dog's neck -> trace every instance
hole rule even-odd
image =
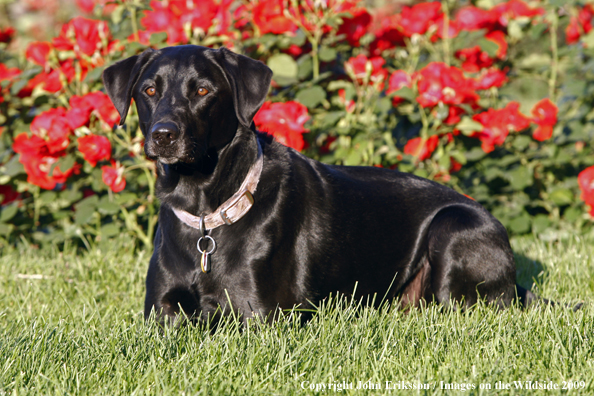
[[[240,125],[236,134],[230,143],[219,150],[211,150],[199,167],[191,167],[180,165],[166,165],[158,163],[157,195],[162,203],[178,209],[184,210],[195,215],[208,214],[213,211],[237,192],[249,171],[250,167],[255,163],[258,155],[257,133]]]

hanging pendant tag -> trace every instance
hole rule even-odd
[[[201,256],[201,268],[203,273],[208,273],[210,270],[210,255],[208,252],[204,251]]]
[[[197,249],[201,255],[201,259],[200,263],[202,272],[206,273],[210,272],[211,266],[211,260],[210,255],[215,252],[216,248],[216,243],[212,237],[207,235],[199,238],[197,242]],[[201,244],[204,240],[206,245],[204,250],[202,249]],[[208,248],[209,242],[212,242],[212,247],[209,251]]]

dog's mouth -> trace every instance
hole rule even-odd
[[[189,165],[193,165],[197,163],[201,157],[197,145],[192,142],[186,142],[183,144],[180,142],[175,144],[170,147],[160,147],[153,143],[149,142],[144,146],[146,157],[154,161],[158,161],[164,164],[170,165],[179,163]]]

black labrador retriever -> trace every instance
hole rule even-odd
[[[158,162],[157,194],[162,206],[146,283],[145,317],[154,309],[161,320],[177,318],[181,308],[187,316],[206,320],[233,311],[246,319],[258,314],[266,316],[280,308],[309,307],[335,292],[354,297],[379,296],[375,301],[400,297],[401,306],[417,306],[424,301],[435,301],[446,305],[454,301],[470,306],[480,298],[504,308],[517,298],[526,306],[537,297],[516,285],[514,258],[505,228],[481,205],[440,184],[405,173],[379,168],[322,165],[254,130],[252,120],[268,94],[272,71],[262,63],[227,50],[187,45],[148,51],[118,62],[104,70],[103,79],[108,93],[124,123],[132,97],[136,103],[147,157]]]

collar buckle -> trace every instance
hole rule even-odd
[[[244,197],[248,200],[244,205],[244,209],[245,208],[249,210],[254,203],[254,199],[252,193],[246,188],[239,193],[237,197],[230,202],[226,207],[220,210],[220,215],[222,219],[225,224],[229,225],[233,224],[236,220],[235,221],[231,219],[232,214],[228,213],[229,211],[233,211]]]

